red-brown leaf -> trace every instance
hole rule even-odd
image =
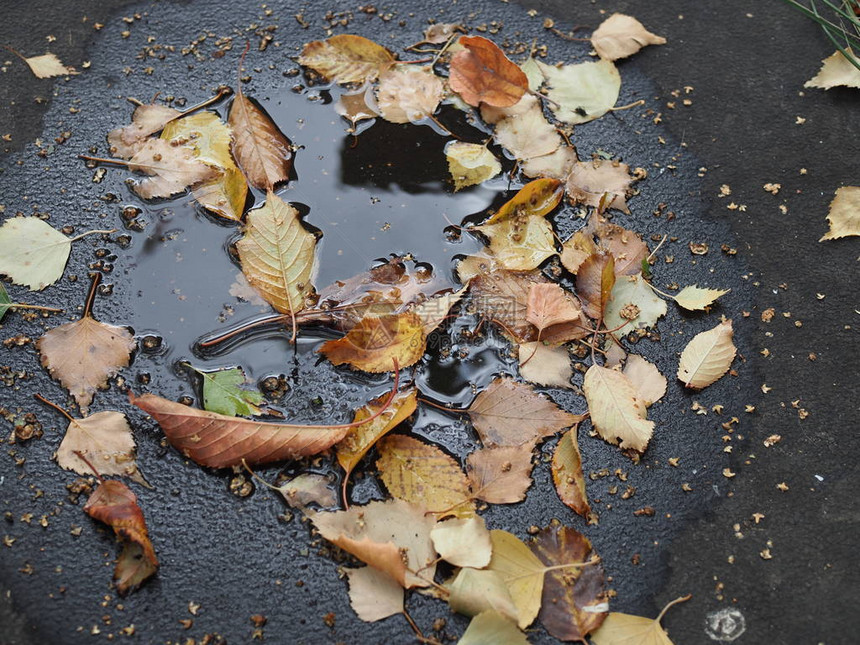
[[[508,107],[517,103],[528,88],[528,80],[524,72],[505,55],[491,40],[478,36],[462,36],[458,42],[466,48],[453,56],[450,65],[449,86],[469,104],[476,107],[483,103],[497,107]]]
[[[232,128],[234,137],[232,149],[237,162],[250,184],[261,190],[272,190],[276,184],[287,180],[292,166],[293,153],[290,142],[280,131],[268,115],[251,100],[246,97],[239,87],[229,113],[228,122]]]
[[[576,291],[583,303],[583,310],[589,317],[597,319],[602,317],[605,305],[614,284],[614,261],[611,254],[598,252],[591,255],[581,264],[577,272],[576,281]]]

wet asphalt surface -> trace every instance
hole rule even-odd
[[[674,264],[658,266],[658,281],[730,287],[734,290],[710,316],[671,316],[660,324],[662,342],[638,349],[671,375],[675,351],[723,313],[734,319],[742,358],[734,364],[739,374],[691,397],[676,387],[652,412],[660,430],[637,468],[593,438],[582,444],[586,470],[623,468],[638,491],[629,501],[609,497],[610,477],[588,482],[601,525],[588,528],[556,501],[545,469],[536,468],[536,485],[522,507],[494,507],[486,516],[491,526],[519,533],[557,516],[588,534],[606,563],[618,610],[654,615],[670,599],[692,592],[694,599],[670,612],[665,623],[676,643],[709,643],[706,622],[728,612],[745,626],[736,643],[851,643],[860,627],[852,602],[857,590],[853,547],[859,508],[851,487],[856,446],[857,243],[850,239],[819,245],[834,188],[857,183],[856,90],[802,90],[831,48],[814,26],[775,2],[768,13],[747,3],[598,3],[572,11],[566,2],[522,3],[537,16],[514,4],[482,3],[471,10],[441,2],[377,8],[398,13],[390,23],[359,13],[348,28],[395,48],[416,40],[426,18],[505,23],[500,35],[549,44],[552,58],[571,60],[587,50],[542,30],[543,18],[552,15],[560,29],[600,23],[599,9],[629,12],[670,41],[622,63],[622,103],[646,98],[644,109],[612,115],[576,130],[580,155],[600,148],[621,154],[631,166],[658,164],[631,202],[632,218],[618,220],[645,234],[668,232],[676,237]],[[41,369],[33,345],[0,348],[0,364],[33,374],[0,391],[0,406],[36,412],[46,436],[22,445],[4,444],[0,460],[0,510],[8,514],[0,533],[16,538],[11,547],[0,547],[0,643],[83,643],[107,637],[157,643],[220,633],[230,642],[250,642],[252,614],[265,614],[268,642],[409,642],[406,624],[396,617],[370,626],[357,620],[347,605],[345,584],[298,519],[283,521],[284,504],[264,490],[242,500],[228,492],[229,475],[203,471],[162,446],[158,429],[125,404],[116,384],[95,403],[127,411],[135,427],[142,468],[155,489],[137,490],[163,565],[156,579],[127,599],[118,599],[108,585],[116,550],[113,539],[67,500],[65,485],[74,479],[49,460],[65,424],[30,401],[32,391],[62,402],[66,397]],[[245,91],[265,102],[287,134],[300,142],[302,135],[278,101],[295,82],[281,74],[303,42],[320,36],[325,6],[304,9],[307,31],[292,18],[303,7],[271,3],[272,16],[258,7],[196,2],[128,5],[121,3],[13,3],[0,30],[0,41],[32,56],[48,48],[72,66],[89,59],[93,65],[71,81],[35,80],[15,57],[0,78],[0,135],[11,134],[0,160],[0,201],[10,213],[49,212],[54,226],[73,223],[80,229],[118,225],[120,207],[129,200],[123,171],[111,170],[100,185],[74,156],[94,145],[104,153],[104,132],[129,117],[122,97],[172,93],[195,104],[220,83],[233,83],[237,48],[216,60],[212,37],[200,46],[201,60],[174,52],[148,63],[137,58],[149,35],[180,50],[204,30],[258,42],[270,24],[281,46],[248,55],[252,78]],[[12,295],[40,304],[63,302],[69,313],[31,324],[10,313],[0,329],[3,340],[66,322],[86,292],[86,269],[102,246],[116,255],[113,294],[97,301],[96,313],[102,320],[192,337],[215,327],[223,303],[214,292],[200,317],[181,329],[185,310],[164,305],[166,320],[158,330],[137,295],[148,279],[129,270],[159,220],[183,229],[191,249],[199,238],[221,245],[231,234],[179,204],[170,215],[155,207],[147,211],[151,226],[124,250],[114,240],[76,244],[63,281],[38,295],[13,286]],[[321,413],[309,403],[321,391],[334,416],[384,389],[384,381],[357,382],[315,361],[309,351],[299,354],[291,405],[310,422]],[[169,366],[184,350],[168,357],[139,354],[124,375],[134,388],[141,372],[151,375],[149,389],[170,396],[195,393]],[[469,432],[457,419],[422,414],[415,431],[457,453],[468,446]],[[448,613],[442,604],[417,598],[409,607],[423,628]],[[316,169],[309,158],[289,199],[308,202],[314,222],[314,189],[301,187]],[[358,162],[332,144],[347,185],[361,187],[351,170]],[[342,276],[364,269],[371,256],[343,259]],[[314,116],[331,108],[291,95],[285,107],[305,105]],[[649,215],[662,202],[679,215],[672,223]],[[709,243],[709,254],[695,259],[685,247],[689,241]],[[257,354],[209,359],[211,366],[256,360]],[[73,137],[38,157],[37,137],[44,149],[66,129]],[[724,405],[723,414],[696,415],[690,407]],[[369,478],[356,487],[359,499],[377,494]],[[227,279],[232,266],[223,258],[210,270]],[[740,418],[728,442],[720,425],[734,416]],[[467,621],[450,617],[446,633],[458,635]],[[654,517],[634,517],[632,511],[647,505],[657,509]],[[381,129],[372,149],[385,149],[387,130]],[[783,440],[769,449],[762,442],[775,433]],[[782,184],[776,196],[761,188],[766,183]],[[732,257],[719,251],[722,243],[738,250]],[[538,629],[532,642],[553,642]],[[776,315],[765,323],[761,313],[771,307]],[[731,196],[719,197],[721,184],[730,186]],[[669,457],[680,457],[680,468],[668,467]],[[197,617],[189,614],[189,603],[200,603]],[[557,399],[575,409],[575,397]],[[186,632],[177,621],[194,618]],[[134,636],[118,635],[134,623]],[[334,628],[322,621],[332,611]],[[409,245],[407,233],[394,244]]]

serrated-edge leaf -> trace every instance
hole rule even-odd
[[[31,290],[41,290],[59,280],[63,273],[71,250],[71,240],[39,218],[31,216],[9,218],[0,228],[0,273],[8,276],[14,283],[26,286]]]
[[[675,294],[674,299],[677,304],[685,309],[692,311],[699,310],[704,310],[722,296],[729,293],[730,289],[724,290],[701,288],[696,285],[685,286],[679,293]]]
[[[687,345],[682,352],[679,363],[678,377],[688,388],[701,389],[713,383],[723,376],[729,369],[737,351],[732,341],[733,331],[731,320],[725,320],[712,329],[697,334]]]

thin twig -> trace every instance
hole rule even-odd
[[[92,277],[91,285],[86,299],[83,313],[81,319],[91,316],[91,310],[96,294],[96,290],[102,279],[102,274],[99,272],[95,272]]]

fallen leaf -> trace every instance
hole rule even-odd
[[[594,319],[599,319],[603,317],[608,302],[615,284],[614,258],[611,254],[603,252],[596,252],[589,256],[578,268],[576,275],[576,292],[582,303],[585,314]]]
[[[544,82],[544,78],[540,69],[534,56],[529,56],[524,62],[520,64],[520,68],[525,74],[528,80],[529,89],[536,92]]]
[[[558,68],[537,61],[549,87],[547,95],[555,104],[550,107],[558,120],[566,123],[573,124],[586,123],[602,116],[614,106],[618,98],[621,85],[621,77],[614,64],[606,59],[595,62],[587,62],[563,66]]]
[[[592,34],[591,43],[600,58],[611,61],[627,57],[637,52],[643,47],[649,45],[661,45],[667,43],[666,39],[650,32],[636,19],[627,15],[615,13],[605,20]]]
[[[430,537],[430,532],[436,521],[426,513],[424,508],[395,498],[387,501],[373,501],[364,506],[352,506],[348,511],[326,512],[313,512],[308,516],[322,536],[367,564],[388,575],[404,588],[429,587],[434,576],[436,555]]]
[[[514,105],[523,95],[528,88],[528,79],[519,66],[509,60],[498,46],[488,39],[478,36],[461,36],[458,42],[466,49],[454,54],[450,62],[448,82],[452,90],[458,93],[467,104],[477,107],[482,103],[502,107]]]
[[[423,303],[414,307],[412,311],[419,317],[422,322],[424,333],[428,336],[440,326],[449,318],[449,312],[460,300],[465,293],[467,288],[463,286],[460,290],[447,293],[440,296],[428,299]]]
[[[424,43],[429,44],[442,44],[447,42],[454,34],[465,31],[462,25],[455,23],[436,23],[427,27],[424,32]]]
[[[170,122],[182,116],[182,112],[160,104],[141,104],[136,107],[133,113],[131,124],[111,130],[107,136],[111,154],[122,159],[130,159],[137,153],[149,137],[162,129]]]
[[[659,318],[665,315],[667,311],[666,301],[659,297],[641,275],[631,276],[619,276],[612,289],[610,298],[604,312],[604,322],[608,329],[618,329],[623,334],[635,329],[655,326]]]
[[[441,558],[455,566],[464,567],[483,568],[489,564],[492,553],[492,545],[489,532],[486,528],[484,519],[478,515],[466,518],[451,518],[437,523],[430,534],[435,549]]]
[[[596,556],[588,539],[576,530],[554,523],[537,533],[531,549],[548,569],[545,577],[539,619],[550,634],[563,641],[580,641],[602,624],[608,610],[607,596],[604,589],[604,573],[601,564],[593,561]]]
[[[80,237],[72,239],[67,237],[42,220],[34,216],[8,218],[0,228],[0,273],[9,277],[14,283],[26,286],[31,290],[41,290],[57,281],[61,278],[71,250],[71,243]]]
[[[352,367],[366,372],[379,373],[391,371],[395,359],[400,367],[409,367],[422,358],[425,350],[426,336],[421,319],[413,311],[404,313],[381,316],[367,316],[360,321],[341,339],[327,341],[318,349],[335,365],[348,364]]]
[[[542,217],[548,214],[558,206],[564,194],[564,188],[561,181],[550,178],[542,178],[531,181],[524,186],[494,214],[484,224],[492,224],[514,218],[526,216],[537,216]]]
[[[373,80],[392,67],[395,62],[393,55],[387,49],[368,39],[360,36],[348,34],[340,34],[323,41],[313,41],[305,45],[299,59],[300,64],[309,67],[329,80],[336,83],[362,83]]]
[[[473,618],[457,645],[528,645],[529,641],[523,633],[517,628],[515,624],[496,611],[489,610],[481,613]]]
[[[330,477],[314,473],[304,472],[277,487],[278,492],[282,495],[287,504],[294,508],[305,509],[312,503],[316,504],[323,508],[329,508],[337,506],[338,502],[336,494],[329,486],[332,482]]]
[[[469,186],[480,184],[498,175],[501,171],[501,164],[485,145],[469,143],[458,141],[451,141],[446,144],[445,151],[450,174],[454,182],[455,192]]]
[[[637,398],[644,402],[647,407],[660,400],[665,394],[667,387],[667,381],[654,364],[635,354],[629,354],[623,372],[637,391]]]
[[[572,203],[596,207],[598,212],[602,212],[608,208],[618,209],[626,213],[630,212],[626,203],[626,197],[633,179],[629,174],[629,168],[626,164],[601,160],[596,160],[576,163],[567,179],[566,189]]]
[[[573,371],[570,356],[566,347],[562,346],[552,346],[541,341],[521,343],[518,349],[519,372],[522,378],[529,382],[545,386],[568,388],[573,387],[570,381]]]
[[[475,228],[490,239],[490,252],[504,269],[518,271],[527,271],[536,268],[544,261],[556,253],[554,245],[554,236],[551,224],[544,217],[530,215],[509,218],[497,223],[482,225]]]
[[[833,87],[842,86],[854,88],[860,88],[860,72],[843,53],[838,50],[822,61],[822,66],[817,75],[805,83],[804,87],[820,88],[826,90]],[[847,50],[850,55],[855,56],[850,46]]]
[[[832,200],[827,218],[831,228],[819,241],[835,239],[850,236],[860,236],[860,186],[845,186],[838,189],[835,194],[835,198]]]
[[[123,595],[135,589],[158,570],[159,563],[148,535],[145,519],[134,494],[125,484],[116,480],[105,480],[94,490],[83,509],[89,516],[110,526],[123,544],[123,549],[117,561],[114,573],[118,592]]]
[[[512,105],[504,107],[498,107],[484,103],[478,108],[482,119],[489,125],[498,125],[501,121],[521,117],[527,113],[534,111],[535,107],[540,108],[540,103],[537,97],[526,92],[521,99]]]
[[[67,75],[75,75],[79,73],[72,67],[65,66],[55,54],[51,53],[30,57],[22,57],[36,77],[41,79]]]
[[[404,69],[395,69],[387,71],[380,76],[376,94],[377,106],[382,117],[388,121],[395,123],[417,122],[433,114],[444,95],[442,81],[427,68],[408,67]]]
[[[2,321],[7,311],[11,308],[10,304],[12,303],[4,286],[0,283],[0,321]]]
[[[239,367],[210,371],[200,370],[190,365],[191,369],[202,377],[203,406],[205,410],[228,416],[256,416],[262,414],[262,410],[258,406],[263,400],[263,394],[258,390],[249,390],[242,387],[247,382],[243,370]]]
[[[305,308],[306,301],[314,292],[312,281],[315,270],[315,256],[316,236],[303,227],[298,211],[273,193],[269,192],[266,201],[262,207],[249,211],[243,236],[236,245],[243,272],[251,285],[279,312],[293,315]]]
[[[522,160],[520,167],[524,175],[528,177],[537,177],[554,178],[564,181],[569,176],[578,160],[576,150],[570,146],[562,145],[551,153]]]
[[[150,176],[132,184],[132,189],[142,198],[149,199],[170,197],[191,187],[212,179],[217,176],[217,170],[195,158],[193,151],[185,147],[171,145],[168,141],[161,139],[148,139],[127,163],[130,170],[143,173]]]
[[[678,598],[666,605],[658,616],[654,619],[615,612],[609,613],[600,628],[593,633],[591,637],[595,645],[672,645],[672,642],[661,626],[660,622],[668,609],[675,604],[688,600],[690,596]]]
[[[547,569],[538,557],[518,538],[509,532],[501,530],[492,530],[491,537],[493,548],[493,555],[488,568],[501,576],[505,583],[517,609],[519,629],[525,629],[536,619],[541,607],[541,599],[544,583],[544,576]]]
[[[245,96],[239,85],[229,112],[228,121],[233,133],[233,142],[232,151],[239,166],[252,186],[262,190],[273,191],[276,184],[287,181],[292,168],[293,152],[290,142],[264,110],[253,101]]]
[[[529,96],[522,99],[529,107],[520,114],[511,116],[498,121],[495,126],[494,137],[497,143],[506,149],[518,160],[524,161],[552,154],[560,148],[563,142],[561,137],[555,127],[547,121],[543,114],[540,104],[534,97]]]
[[[527,307],[527,319],[541,333],[548,328],[569,323],[580,322],[582,312],[574,300],[562,287],[555,283],[540,283],[530,285]]]
[[[369,84],[355,92],[347,92],[340,95],[334,105],[335,112],[352,123],[353,129],[360,121],[369,120],[379,116],[379,110],[373,92],[373,86]]]
[[[557,494],[562,502],[583,517],[587,517],[590,512],[586,489],[577,437],[577,427],[573,427],[567,432],[563,434],[556,446],[552,459],[551,471]]]
[[[649,256],[649,249],[639,234],[608,222],[597,226],[596,234],[600,247],[614,256],[614,269],[617,276],[641,274],[643,261]]]
[[[129,365],[131,353],[136,346],[133,336],[126,328],[99,322],[93,319],[87,306],[81,319],[49,330],[38,339],[37,345],[41,358],[41,363],[71,394],[85,415],[97,389],[106,387],[108,379],[118,373],[120,369]]]
[[[693,285],[685,287],[673,297],[675,302],[685,309],[693,311],[698,310],[704,310],[711,305],[720,297],[728,293],[731,290],[720,290],[703,288]]]
[[[317,454],[329,448],[342,439],[349,430],[349,426],[309,426],[260,422],[200,410],[150,394],[138,396],[130,395],[131,402],[152,416],[159,425],[170,443],[184,455],[201,465],[216,468],[225,468],[240,465],[244,462],[250,465],[283,461]]]
[[[467,458],[467,467],[472,497],[491,503],[506,504],[522,501],[532,483],[531,473],[532,469],[532,453],[533,441],[516,446],[495,446],[482,448],[471,453]]]
[[[262,298],[257,290],[252,287],[245,276],[242,272],[237,272],[234,280],[229,289],[229,294],[234,297],[255,306],[268,307],[268,303]]]
[[[475,514],[474,504],[470,496],[468,480],[457,462],[437,447],[417,440],[405,435],[391,435],[381,440],[378,445],[379,457],[376,464],[381,478],[389,492],[395,497],[411,503],[419,503],[434,514],[445,516],[469,517]]]
[[[404,589],[400,584],[385,573],[371,566],[367,566],[359,568],[344,568],[348,579],[350,604],[360,619],[366,622],[374,622],[396,614],[404,612]]]
[[[654,423],[645,418],[646,411],[644,404],[638,397],[638,392],[628,378],[620,372],[594,364],[586,372],[583,385],[583,391],[587,401],[592,423],[602,438],[613,445],[619,442],[622,449],[631,449],[641,452],[645,450],[653,432]]]
[[[465,616],[475,616],[487,611],[494,611],[511,621],[516,622],[518,617],[518,610],[509,592],[502,576],[496,571],[464,567],[459,571],[451,582],[446,585],[449,591],[448,602],[452,610]],[[481,641],[489,645],[498,641]],[[509,641],[499,641],[504,644]]]
[[[725,320],[712,329],[698,334],[687,344],[681,354],[677,376],[688,388],[701,389],[713,383],[723,376],[729,369],[737,351],[732,341],[733,331],[731,320]]]
[[[488,319],[499,321],[505,333],[513,333],[515,342],[533,340],[538,336],[536,331],[527,318],[527,305],[529,292],[532,284],[548,281],[539,272],[527,273],[520,273],[498,269],[491,270],[491,261],[481,260],[475,264],[480,273],[469,281],[469,288],[471,304]],[[458,273],[463,265],[464,261],[458,267]],[[460,273],[461,279],[464,273]]]
[[[509,378],[498,378],[491,382],[489,386],[475,398],[468,411],[473,425],[485,447],[500,446],[520,446],[526,444],[532,447],[537,440],[554,434],[562,429],[576,425],[583,417],[562,410],[550,400],[532,389],[529,385],[517,382]]]
[[[574,274],[576,274],[583,263],[598,250],[591,236],[587,235],[582,231],[577,231],[568,240],[563,243],[561,258],[562,263],[567,270]]]

